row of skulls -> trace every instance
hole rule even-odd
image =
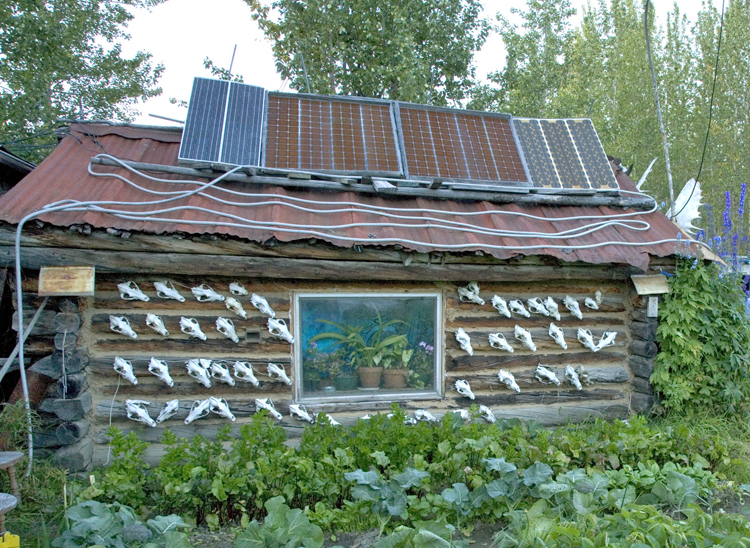
[[[578,390],[582,390],[582,382],[586,384],[592,384],[588,374],[583,366],[576,368],[567,364],[564,375],[566,380]],[[541,384],[553,384],[560,387],[563,384],[551,367],[539,364],[535,371],[535,377]],[[505,384],[507,388],[517,393],[521,392],[513,374],[505,370],[501,369],[498,373],[498,378],[501,383]],[[474,401],[475,397],[468,381],[459,379],[455,383],[455,387],[458,393]]]
[[[596,343],[590,330],[578,328],[577,339],[583,346],[594,352],[598,352],[604,348],[614,345],[617,334],[615,331],[605,331]],[[528,330],[516,325],[514,332],[515,338],[531,351],[536,352],[537,348]],[[489,337],[489,343],[491,347],[513,353],[514,349],[508,342],[502,333],[491,333]],[[458,328],[455,333],[455,337],[462,350],[473,356],[474,352],[469,335],[462,328]],[[564,349],[567,349],[567,343],[564,338],[564,332],[552,322],[549,329],[549,336]]]

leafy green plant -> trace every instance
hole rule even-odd
[[[651,381],[657,391],[662,394],[664,407],[671,409],[723,412],[749,411],[750,398],[750,325],[745,308],[745,299],[739,276],[724,272],[715,264],[705,265],[701,260],[679,260],[675,276],[670,279],[670,290],[660,311],[660,321],[657,333],[660,347]]]
[[[106,504],[95,501],[87,501],[67,509],[65,516],[71,526],[52,542],[54,548],[86,548],[95,546],[105,548],[160,548],[190,548],[187,535],[179,530],[189,526],[177,515],[161,516],[148,521],[146,526],[140,522],[131,508],[118,503]]]
[[[321,548],[324,541],[323,533],[320,527],[311,523],[302,510],[298,509],[291,509],[285,503],[284,497],[279,496],[266,501],[264,506],[267,512],[267,516],[262,524],[255,520],[249,523],[245,529],[236,537],[235,548],[296,548],[302,546],[306,548]]]

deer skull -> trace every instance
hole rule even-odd
[[[206,341],[207,337],[202,331],[200,327],[198,321],[192,318],[181,317],[180,322],[180,327],[182,332],[187,334],[190,336]]]
[[[199,285],[201,286],[190,288],[193,294],[199,302],[221,302],[225,301],[225,297],[215,292],[211,287],[206,284]]]
[[[149,372],[155,376],[170,387],[174,387],[174,382],[169,374],[168,366],[166,362],[152,357],[149,363],[148,368]]]
[[[121,298],[125,300],[139,300],[145,302],[149,302],[150,298],[141,291],[138,286],[133,280],[128,282],[124,282],[117,285]]]
[[[251,298],[251,304],[256,308],[263,314],[268,316],[271,318],[275,318],[275,312],[271,308],[268,303],[266,299],[254,293]]]
[[[268,411],[272,416],[278,420],[282,420],[282,415],[275,408],[272,401],[267,398],[262,399],[255,399],[255,403],[256,409],[264,409]]]
[[[287,375],[283,367],[279,365],[273,363],[269,363],[267,368],[267,372],[269,376],[273,379],[277,379],[289,385],[292,385],[292,381]]]
[[[270,334],[278,338],[282,339],[291,344],[294,342],[294,338],[289,331],[286,324],[284,320],[280,319],[268,318],[268,327]]]
[[[497,295],[494,295],[491,301],[492,305],[500,314],[505,316],[510,319],[511,313],[505,300],[501,297]]]
[[[110,322],[110,326],[111,330],[117,333],[125,335],[133,339],[137,339],[137,335],[131,327],[129,322],[127,318],[123,316],[117,316],[109,315]]]
[[[235,386],[235,381],[232,377],[229,371],[223,364],[216,362],[211,362],[209,371],[212,378],[215,378],[231,386]]]
[[[504,335],[500,333],[494,333],[489,335],[489,342],[491,347],[513,353],[514,349],[510,346],[506,339]]]
[[[198,359],[190,359],[186,364],[188,374],[207,388],[211,388],[211,383],[208,372],[206,367],[204,367]]]
[[[290,404],[289,406],[290,416],[294,418],[314,424],[315,420],[313,418],[302,405],[296,404]]]
[[[582,386],[579,377],[577,373],[571,365],[567,365],[565,371],[565,377],[578,391],[582,390]]]
[[[564,306],[570,311],[573,316],[582,321],[582,313],[578,301],[570,296],[566,296],[563,302]]]
[[[521,392],[520,388],[516,382],[513,374],[502,369],[498,372],[498,376],[500,382],[504,383],[508,389],[513,390],[516,394]]]
[[[473,349],[471,345],[470,338],[462,328],[458,328],[455,334],[455,338],[459,343],[462,349],[466,352],[471,356],[473,356]]]
[[[523,304],[520,300],[512,300],[507,304],[512,312],[527,318],[530,318],[530,314],[526,309]]]
[[[167,420],[176,414],[179,409],[179,402],[176,398],[166,403],[159,414],[155,422],[158,424]]]
[[[581,328],[579,328],[577,332],[577,338],[580,343],[594,352],[596,352],[597,348],[593,340],[592,331]]]
[[[187,425],[198,419],[205,417],[210,413],[210,408],[211,398],[203,400],[198,400],[194,401],[192,405],[188,415],[184,422]]]
[[[233,297],[230,297],[225,300],[225,304],[228,310],[233,312],[244,319],[248,318],[247,312],[244,309],[241,303]]]
[[[229,291],[234,295],[241,296],[245,296],[249,294],[247,290],[241,283],[237,282],[232,282],[229,286]]]
[[[156,422],[151,418],[146,408],[151,402],[140,400],[126,400],[126,410],[128,419],[144,423],[152,427],[156,427]]]
[[[247,362],[236,361],[233,366],[234,372],[234,376],[242,381],[250,383],[256,387],[259,387],[259,382],[255,375],[251,364]]]
[[[538,381],[544,384],[554,384],[560,387],[561,382],[556,375],[552,370],[540,364],[539,364],[535,372],[535,376]]]
[[[209,398],[209,406],[210,412],[217,414],[234,422],[237,418],[231,412],[227,403],[223,398],[217,398],[213,396]]]
[[[227,338],[231,339],[235,343],[239,343],[239,338],[236,334],[233,322],[229,319],[221,317],[216,319],[216,326],[217,330]]]
[[[169,337],[169,333],[160,317],[152,313],[148,313],[146,317],[146,322],[147,326],[151,328],[158,333],[165,337]]]
[[[176,290],[173,284],[169,281],[165,281],[163,282],[154,282],[153,284],[158,296],[163,299],[171,299],[176,300],[180,302],[185,302],[185,298]]]
[[[564,339],[564,335],[563,331],[552,322],[551,321],[549,329],[549,334],[553,339],[556,343],[564,349],[567,349],[567,344]]]
[[[114,370],[118,373],[124,378],[130,382],[134,385],[138,384],[137,378],[134,376],[132,363],[119,357],[116,357],[114,361]]]
[[[514,335],[517,340],[521,341],[522,344],[528,348],[533,352],[536,352],[537,348],[532,339],[529,331],[523,328],[518,325],[515,325]]]

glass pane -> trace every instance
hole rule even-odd
[[[341,295],[337,296],[299,296],[301,358],[302,362],[303,397],[354,395],[365,396],[369,393],[394,393],[435,392],[437,333],[437,296],[377,296]]]

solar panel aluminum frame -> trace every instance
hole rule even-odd
[[[405,163],[401,155],[398,136],[396,128],[397,118],[394,114],[394,101],[385,99],[345,96],[336,96],[319,94],[303,93],[271,92],[267,92],[266,106],[272,97],[283,97],[298,100],[304,99],[328,102],[345,102],[359,104],[375,104],[388,107],[395,148],[394,151],[399,171],[347,170],[308,169],[277,168],[268,166],[266,153],[268,116],[269,108],[265,109],[264,127],[262,143],[263,145],[261,155],[262,167],[270,169],[292,173],[301,173],[313,175],[346,175],[354,177],[373,177],[391,179],[405,179],[404,167]]]
[[[401,101],[394,101],[397,114],[397,126],[399,133],[399,139],[400,151],[403,156],[405,176],[409,179],[427,181],[431,181],[435,178],[420,176],[412,176],[409,172],[401,113],[401,106],[411,109],[469,115],[485,118],[496,118],[508,120],[511,130],[515,146],[518,151],[523,168],[526,181],[483,180],[459,178],[442,178],[446,182],[452,182],[459,183],[464,190],[475,186],[477,190],[486,190],[489,185],[498,191],[503,193],[503,189],[532,188],[533,184],[517,134],[513,125],[513,118],[512,114],[460,109],[431,105],[426,105]]]

